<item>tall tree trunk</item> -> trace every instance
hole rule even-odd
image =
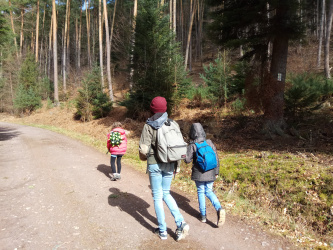
[[[91,33],[92,31],[91,37],[92,35],[92,64],[94,64],[95,60],[95,41],[96,37],[95,37],[98,24],[98,19],[94,19],[94,13],[92,16],[92,23],[91,21],[92,26]]]
[[[179,36],[180,38],[182,51],[183,51],[184,45],[184,19],[183,8],[183,4],[181,0],[180,2],[180,25],[181,29],[180,32],[180,36]]]
[[[51,20],[49,35],[49,39],[48,54],[48,77],[51,78],[51,58],[52,50],[52,46],[53,36],[52,38],[53,30],[53,17],[52,15]],[[53,16],[53,13],[52,14]]]
[[[68,71],[70,66],[70,22],[71,6],[71,0],[69,0],[68,13],[67,30],[67,38],[66,40],[67,44],[66,46],[67,50],[66,54],[67,58],[66,63],[67,61],[66,66],[66,71]]]
[[[173,0],[173,29],[175,36],[176,34],[176,4],[177,6],[176,0]]]
[[[31,51],[35,52],[35,46],[34,45],[35,39],[33,31],[31,31],[31,36],[30,43],[31,41],[30,46]]]
[[[117,4],[117,0],[115,0],[113,15],[112,19],[112,23],[110,33],[111,31],[110,36],[110,44],[112,50],[112,42],[113,34],[115,19],[116,8]]]
[[[102,11],[101,0],[99,0],[99,7],[98,11],[99,15],[99,51],[100,63],[101,85],[103,89],[104,87],[104,83],[103,66],[103,47],[102,42],[103,44],[102,37],[102,31],[103,33],[102,26]]]
[[[23,41],[24,37],[23,33],[24,21],[24,8],[22,5],[21,10],[21,24],[20,39],[20,55],[22,58],[23,46]]]
[[[174,29],[173,28],[173,0],[170,0],[169,5],[169,20],[170,30]]]
[[[317,67],[318,69],[321,65],[321,59],[322,45],[324,29],[324,25],[325,11],[325,0],[322,0],[321,8],[322,7],[320,22],[319,29],[319,39],[318,46],[317,63]]]
[[[11,0],[8,0],[9,5],[10,9],[10,16],[12,29],[14,36],[14,42],[16,53],[17,58],[18,56],[18,52],[17,43],[15,30],[14,25],[12,12],[11,7]]]
[[[9,77],[10,89],[11,95],[12,105],[14,105],[14,92],[13,87],[12,76],[12,72],[9,72]]]
[[[330,72],[329,57],[330,43],[330,39],[332,24],[333,5],[333,0],[329,0],[329,5],[327,17],[327,23],[326,34],[324,51],[325,55],[325,62],[324,69],[326,78],[329,79],[331,78]]]
[[[199,18],[198,39],[198,46],[197,51],[198,49],[198,55],[202,66],[202,36],[203,24],[204,6],[204,1],[201,1],[200,5],[198,5],[198,14]]]
[[[76,17],[75,20],[75,64],[77,70],[78,68],[78,32],[79,34],[78,27],[78,17]]]
[[[188,61],[189,55],[189,50],[191,38],[192,27],[193,23],[194,15],[196,11],[196,2],[195,0],[191,0],[191,17],[190,24],[188,32],[187,43],[186,47],[185,60],[185,71],[187,68]]]
[[[78,51],[78,68],[80,71],[81,67],[81,46],[82,30],[82,9],[81,7],[80,14],[79,30]]]
[[[113,97],[112,81],[111,76],[111,61],[110,56],[111,54],[109,36],[109,28],[107,15],[107,11],[106,0],[103,0],[103,6],[105,10],[104,13],[106,37],[107,58],[107,74],[109,91],[110,99],[113,103],[114,98]]]
[[[36,46],[35,50],[36,48],[35,55],[35,59],[37,63],[38,61],[38,51],[39,45],[38,41],[39,37],[39,0],[37,0],[37,6],[36,21],[36,44],[35,48]]]
[[[137,0],[134,0],[133,20],[132,27],[132,31],[131,48],[130,63],[131,67],[130,72],[130,89],[132,89],[133,85],[133,80],[134,70],[132,66],[133,64],[133,53],[135,41],[135,31],[136,25],[137,7]]]
[[[91,60],[90,43],[90,10],[89,12],[90,6],[90,0],[88,0],[88,6],[86,1],[86,0],[85,0],[86,12],[86,18],[87,34],[87,42],[88,50],[87,48],[88,52],[88,64],[90,68],[91,66]]]
[[[69,21],[68,16],[69,4],[69,0],[67,0],[66,5],[65,21],[64,26],[63,44],[63,61],[62,65],[63,79],[63,91],[66,92],[67,85],[66,82],[66,78],[67,74],[66,69],[66,61],[67,43],[67,39],[68,27],[67,22]]]
[[[269,77],[265,79],[264,93],[262,93],[264,96],[263,101],[265,111],[264,112],[265,123],[264,126],[264,131],[270,133],[275,133],[280,135],[284,134],[283,130],[286,128],[286,124],[284,120],[284,95],[286,74],[288,51],[288,47],[289,37],[281,32],[280,36],[276,36],[273,42],[272,58],[271,62],[270,71]]]
[[[4,78],[3,77],[3,71],[2,56],[2,47],[0,50],[0,79]]]
[[[45,60],[43,60],[43,56],[44,58],[46,53],[43,51],[47,51],[44,49],[43,50],[44,46],[44,37],[45,31],[44,33],[45,21],[45,15],[46,9],[45,11],[45,7],[44,5],[43,15],[42,28],[41,41],[40,45],[39,62],[40,68],[42,68],[44,63],[44,67],[46,65],[45,62]],[[46,75],[46,69],[44,72],[44,75]]]
[[[54,102],[57,107],[59,104],[58,82],[58,68],[57,49],[57,26],[56,7],[55,0],[52,0],[52,14],[53,32],[53,49],[54,75]]]

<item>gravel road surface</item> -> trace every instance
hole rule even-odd
[[[122,179],[118,181],[110,181],[108,175],[110,171],[109,156],[68,137],[50,131],[32,127],[0,122],[0,233],[0,249],[6,249],[137,249],[274,249],[278,250],[295,248],[286,239],[268,234],[263,231],[258,227],[246,224],[238,218],[227,215],[227,220],[224,226],[219,228],[215,227],[216,214],[210,206],[208,210],[208,223],[202,223],[197,219],[198,209],[197,201],[178,190],[173,190],[172,194],[178,203],[182,213],[190,227],[190,235],[185,239],[179,242],[175,241],[175,224],[169,210],[165,207],[168,230],[168,239],[163,241],[152,233],[157,224],[147,175],[139,172],[129,166],[123,164],[122,171]]]

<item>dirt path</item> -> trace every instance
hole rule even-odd
[[[197,219],[197,205],[195,199],[190,199],[178,190],[173,190],[173,194],[186,220],[190,226],[190,235],[184,240],[177,243],[174,239],[175,224],[171,215],[166,207],[166,217],[168,228],[168,239],[163,241],[151,232],[157,223],[155,216],[148,178],[145,174],[140,173],[128,166],[123,166],[121,181],[111,182],[108,176],[110,169],[108,156],[67,137],[53,132],[37,128],[0,122],[0,211],[0,243],[1,249],[293,249],[291,245],[284,238],[272,236],[251,225],[247,225],[236,218],[228,216],[226,224],[221,228],[215,228],[214,224],[216,215],[212,208],[208,209],[208,223],[204,224]]]

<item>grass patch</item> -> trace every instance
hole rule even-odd
[[[312,246],[315,243],[320,245],[321,240],[331,243],[332,239],[333,219],[332,209],[333,197],[333,166],[326,166],[322,164],[314,157],[310,157],[304,158],[304,155],[295,155],[290,153],[272,152],[259,152],[253,151],[241,154],[237,153],[227,153],[221,160],[220,179],[216,183],[216,188],[220,190],[226,190],[220,195],[222,199],[238,213],[248,217],[258,217],[260,222],[265,225],[269,225],[273,229],[281,232],[289,237],[293,237],[297,239],[299,243]]]

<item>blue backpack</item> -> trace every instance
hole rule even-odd
[[[214,151],[211,146],[208,145],[206,141],[202,142],[204,143],[198,144],[200,143],[195,143],[195,144],[197,148],[196,152],[197,162],[198,166],[205,172],[210,170],[216,168],[218,164],[216,155]]]

